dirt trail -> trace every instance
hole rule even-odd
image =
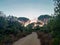
[[[34,31],[33,33],[21,39],[20,39],[14,43],[12,44],[15,45],[40,45],[40,42],[36,33]]]

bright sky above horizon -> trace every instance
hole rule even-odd
[[[54,12],[54,7],[53,0],[0,0],[0,11],[2,11],[7,15],[11,15],[19,17],[27,17],[31,19],[32,19],[44,14],[53,14]]]

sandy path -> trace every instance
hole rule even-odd
[[[36,37],[38,37],[36,33],[34,31],[33,33],[19,40],[12,44],[15,45],[40,45],[40,42],[38,38]]]

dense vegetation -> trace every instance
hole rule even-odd
[[[7,17],[3,15],[2,14],[0,11],[0,45],[4,45],[2,44],[7,43],[6,45],[9,43],[11,43],[24,36],[22,33],[24,29],[24,26],[20,23],[18,22],[17,18],[13,16],[9,16]],[[1,17],[1,15],[2,15],[2,16]]]
[[[48,25],[49,28],[52,34],[53,38],[53,45],[60,45],[60,0],[54,0],[55,4],[55,6],[54,11],[55,11],[54,15],[55,15],[53,19],[51,19]]]

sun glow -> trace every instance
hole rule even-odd
[[[45,24],[41,21],[38,21],[35,17],[35,19],[27,21],[24,26],[26,27],[28,24],[34,23],[34,27],[38,25],[41,27]]]

